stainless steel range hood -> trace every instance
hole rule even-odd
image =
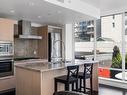
[[[21,20],[19,21],[18,22],[18,26],[19,38],[24,39],[36,39],[37,40],[42,39],[42,36],[37,36],[39,35],[32,34],[32,30],[31,23],[30,21]]]

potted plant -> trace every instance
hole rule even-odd
[[[115,68],[120,69],[122,68],[122,59],[119,48],[118,46],[114,46],[113,51],[112,59],[112,63],[111,68]],[[110,73],[111,78],[115,78],[116,77],[114,76],[122,71],[111,70]],[[127,56],[126,59],[127,60]],[[127,61],[126,61],[126,62],[127,62]]]
[[[113,68],[117,68],[121,69],[122,67],[122,58],[118,47],[114,47],[113,52],[112,60],[112,64],[111,67]],[[127,55],[126,53],[125,60],[125,69],[127,69]]]

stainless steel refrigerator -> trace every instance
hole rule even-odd
[[[62,59],[62,34],[60,30],[59,31],[55,31],[51,32],[48,33],[48,61],[51,62],[61,61]]]

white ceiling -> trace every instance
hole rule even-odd
[[[88,19],[90,17],[80,13],[78,13],[74,11],[57,6],[44,2],[44,0],[0,0],[0,17],[16,19],[16,20],[20,20],[22,19],[31,21],[36,23],[45,24],[59,24],[72,23],[76,21]]]
[[[84,1],[84,2],[92,5],[97,8],[100,8],[100,0],[82,0],[80,1]],[[102,1],[103,1],[104,0],[102,0]]]
[[[20,20],[22,19],[31,21],[36,23],[45,24],[55,24],[53,25],[60,24],[71,23],[82,20],[89,19],[90,17],[86,15],[79,13],[76,12],[68,9],[57,6],[44,2],[44,0],[0,0],[0,17],[16,19],[16,20]],[[106,15],[118,13],[125,11],[127,11],[127,0],[80,0],[82,1],[89,4],[93,5],[95,7],[100,8],[101,16]]]
[[[100,5],[101,3],[101,8],[100,6],[101,11],[101,15],[105,15],[117,13],[123,12],[127,11],[127,0],[101,0]]]
[[[80,0],[83,1],[92,5],[98,8],[100,8],[100,10],[101,16],[106,15],[115,14],[116,13],[127,12],[127,0]]]

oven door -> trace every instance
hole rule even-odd
[[[0,60],[0,77],[10,76],[14,74],[13,73],[14,69],[13,71],[14,64],[13,60],[9,59],[3,59],[5,60]]]

